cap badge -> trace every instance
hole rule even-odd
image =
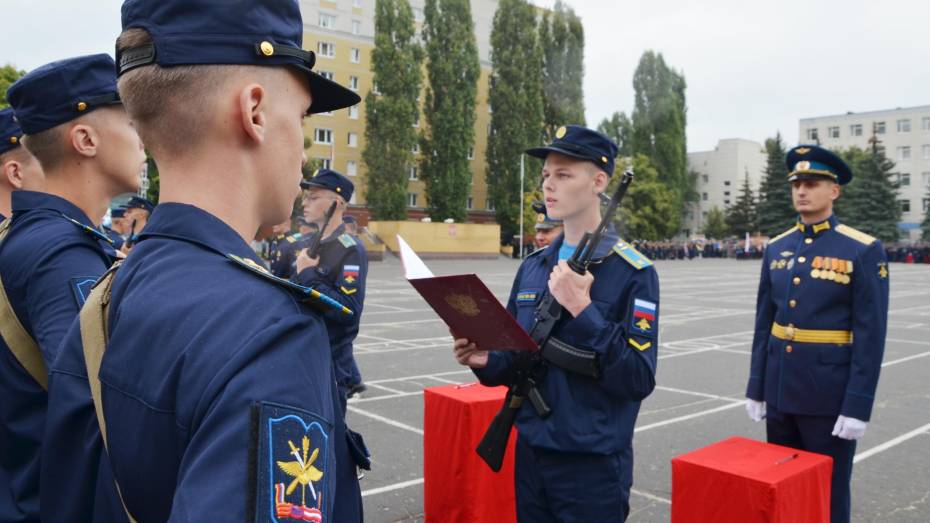
[[[810,152],[811,150],[810,148],[803,147],[795,149],[796,154],[804,155]]]
[[[259,46],[261,53],[265,56],[272,56],[275,50],[273,44],[267,41],[262,41]]]
[[[809,170],[811,166],[810,162],[806,161],[800,161],[802,162],[797,162],[795,166],[795,171],[808,170]]]
[[[567,133],[567,129],[564,125],[557,130],[555,137],[559,139],[563,138],[566,134]]]

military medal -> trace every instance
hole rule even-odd
[[[810,274],[813,279],[819,279],[821,275],[821,271],[822,263],[823,262],[822,257],[818,256],[812,260],[811,265],[813,269]]]

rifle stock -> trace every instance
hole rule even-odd
[[[307,249],[307,255],[312,259],[318,256],[323,237],[337,206],[337,202],[333,201],[331,205],[325,214],[322,226],[319,232],[312,240]]]

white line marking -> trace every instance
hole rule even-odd
[[[711,394],[693,391],[686,390],[664,386],[656,386],[656,390],[662,390],[668,392],[672,392],[681,394],[692,395],[706,398],[727,401],[743,401],[737,398],[722,396]]]
[[[425,483],[423,477],[416,479],[397,483],[362,491],[361,496],[364,497],[370,496],[401,489]]]
[[[636,489],[631,489],[631,493],[635,494],[648,499],[665,504],[671,504],[671,500],[664,498]]]
[[[860,453],[854,457],[854,463],[857,463],[874,455],[889,449],[923,433],[930,429],[930,423],[928,423],[911,431],[894,438]]]
[[[392,399],[405,397],[423,395],[423,390],[396,394],[394,394],[363,398],[355,399],[357,398],[352,398],[348,400],[348,404],[350,405],[358,403],[365,403],[375,401]]]
[[[403,391],[402,391],[388,387],[378,384],[368,383],[368,385],[388,392],[394,394],[403,394]]]
[[[412,426],[374,413],[357,408],[352,405],[348,405],[347,410],[355,413],[390,425],[402,429],[418,434],[422,436],[425,432],[423,430]]]
[[[640,432],[667,425],[696,418],[741,406],[745,403],[742,400],[718,407],[670,419],[635,428],[634,433]]]
[[[881,367],[883,368],[900,363],[928,356],[930,356],[930,351],[921,353],[905,357],[895,360],[893,360],[882,363]]]

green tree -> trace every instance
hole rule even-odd
[[[146,151],[146,174],[148,181],[148,187],[146,193],[146,198],[152,202],[157,204],[160,196],[160,179],[158,167],[154,159],[148,151]]]
[[[927,207],[925,211],[925,215],[924,219],[921,224],[922,236],[922,240],[930,242],[930,207]],[[924,199],[930,203],[930,188],[928,191]]]
[[[739,195],[734,205],[730,206],[726,211],[726,220],[727,226],[730,232],[742,238],[747,233],[754,233],[757,229],[757,219],[755,199],[749,181],[748,174],[744,177],[744,181]]]
[[[546,141],[551,141],[558,128],[567,124],[585,125],[583,82],[584,30],[580,19],[569,6],[557,0],[552,11],[544,14],[541,21],[539,31],[544,62],[543,77],[544,116],[546,136]]]
[[[0,67],[0,110],[9,107],[9,104],[6,98],[6,93],[9,87],[17,80],[26,74],[25,71],[16,69],[13,65],[9,64]]]
[[[835,206],[835,213],[842,222],[878,238],[884,242],[895,242],[901,237],[898,227],[902,212],[897,199],[897,184],[892,179],[895,164],[884,156],[884,148],[875,143],[868,151],[854,147],[840,153],[852,170],[854,175],[853,180],[844,187]]]
[[[626,157],[631,155],[631,147],[632,123],[626,113],[622,112],[614,112],[610,118],[603,119],[598,125],[597,130],[603,133],[615,141],[618,146],[618,157]]]
[[[661,181],[656,169],[646,155],[637,155],[631,159],[623,159],[624,169],[628,168],[631,162],[635,177],[621,205],[619,229],[622,235],[627,238],[641,240],[661,240],[673,237],[680,227],[681,214],[676,202],[674,191]],[[607,192],[612,193],[621,178],[618,174],[622,171],[619,164]]]
[[[375,85],[379,86],[380,94],[369,92],[365,99],[366,123],[366,144],[362,157],[367,167],[367,186],[365,198],[374,220],[402,220],[406,218],[407,170],[414,162],[413,150],[418,139],[414,125],[419,119],[418,96],[421,90],[423,51],[417,40],[412,10],[407,0],[379,0],[375,5],[375,45],[371,56]]]
[[[708,212],[703,230],[704,235],[709,239],[720,239],[724,238],[730,234],[726,219],[725,213],[717,207],[715,206],[708,211]]]
[[[472,175],[467,154],[473,148],[477,82],[480,70],[479,60],[469,0],[427,0],[425,6],[425,19],[422,31],[428,56],[427,71],[429,86],[426,92],[426,128],[421,138],[422,149],[421,170],[425,185],[430,217],[439,220],[450,218],[463,222],[467,216],[466,208]]]
[[[687,148],[685,132],[686,122],[686,103],[685,99],[686,83],[683,75],[669,68],[661,54],[650,50],[643,53],[634,75],[635,104],[632,119],[631,151],[635,154],[643,154],[649,157],[657,170],[660,181],[665,184],[675,193],[675,205],[681,215],[685,212],[685,202],[695,200],[697,194],[694,188],[695,177],[689,175],[687,164]]]
[[[762,234],[772,237],[783,232],[793,225],[798,218],[792,202],[790,185],[787,181],[788,171],[785,163],[786,151],[781,135],[777,133],[775,137],[767,139],[765,143],[765,149],[767,160],[763,178],[760,185],[757,207],[758,227]]]
[[[520,192],[520,161],[525,149],[538,145],[542,137],[543,115],[541,85],[542,60],[537,38],[534,8],[525,0],[501,0],[495,15],[491,37],[493,73],[489,81],[489,102],[493,110],[491,117],[491,133],[486,154],[488,190],[495,208],[496,220],[501,226],[501,238],[506,242],[518,232],[521,204],[525,197]],[[526,158],[525,172],[528,180],[535,180],[539,162]],[[533,183],[528,182],[523,185],[525,193]]]

